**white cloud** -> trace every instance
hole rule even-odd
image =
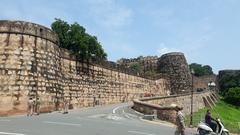
[[[167,47],[166,47],[165,43],[161,43],[159,49],[157,51],[159,55],[160,56],[167,53],[174,52],[181,52],[181,50],[180,49],[169,47],[171,48]]]

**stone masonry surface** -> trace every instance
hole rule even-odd
[[[61,101],[65,98],[69,99],[70,103],[73,108],[86,107],[91,106],[124,102],[144,96],[144,94],[149,93],[155,96],[167,95],[166,93],[169,88],[169,82],[165,79],[151,80],[136,76],[114,69],[105,68],[103,65],[91,64],[87,62],[82,62],[76,61],[69,51],[62,49],[58,47],[58,39],[55,33],[43,26],[32,23],[20,21],[0,21],[0,105],[0,115],[9,115],[19,113],[25,113],[27,108],[27,102],[30,96],[34,98],[39,97],[41,101],[41,111],[46,112],[53,111],[61,105]]]
[[[183,107],[183,113],[188,115],[189,113],[190,115],[191,107],[190,109],[191,103],[191,95],[189,94],[185,94],[183,95],[175,95],[167,96],[153,97],[138,99],[140,100],[136,99],[134,101],[134,106],[133,108],[138,111],[145,114],[152,114],[156,109],[157,111],[157,116],[159,119],[169,121],[174,123],[175,122],[176,112],[175,107],[178,106]],[[193,112],[195,112],[205,107],[212,107],[218,99],[216,94],[211,91],[206,91],[198,93],[194,93],[193,98],[194,102],[193,103]]]
[[[172,52],[174,53],[169,53],[161,56],[158,62],[158,72],[164,74],[168,75],[169,80],[170,82],[170,86],[171,94],[189,93],[192,88],[192,78],[191,73],[186,60],[184,54],[179,52]]]

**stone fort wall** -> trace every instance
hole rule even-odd
[[[163,55],[160,57],[155,56],[151,56],[143,57],[141,56],[137,58],[127,59],[123,59],[118,60],[118,63],[123,66],[128,67],[132,64],[140,64],[143,69],[143,71],[139,73],[140,75],[145,77],[146,78],[155,79],[164,78],[169,80],[170,84],[170,93],[171,95],[176,94],[189,93],[191,90],[193,85],[194,88],[205,88],[208,82],[204,79],[210,80],[214,80],[211,76],[207,76],[199,78],[193,78],[194,82],[192,83],[192,76],[186,59],[183,53],[179,52],[172,52]]]
[[[115,68],[106,68],[105,66],[76,61],[69,51],[62,49],[58,47],[58,40],[56,34],[47,28],[33,23],[18,21],[0,21],[0,105],[0,115],[9,115],[19,113],[25,113],[27,108],[27,102],[30,96],[34,98],[39,97],[41,101],[41,111],[46,112],[55,110],[64,97],[69,99],[73,108],[83,107],[124,102],[144,96],[147,93],[156,96],[166,95],[166,93],[169,88],[169,83],[167,79],[151,80],[129,74]]]
[[[145,57],[141,56],[140,57],[127,59],[123,58],[117,61],[117,63],[126,67],[128,67],[133,64],[137,64],[141,65],[143,71],[142,72],[144,73],[141,73],[143,77],[148,72],[152,72],[157,71],[157,64],[159,57],[157,56],[149,56]]]
[[[170,87],[171,95],[177,94],[188,93],[192,90],[192,78],[189,66],[188,65],[187,61],[183,53],[179,52],[174,52],[170,53],[162,55],[158,61],[158,72],[162,74],[166,74],[168,76],[170,83]]]
[[[218,82],[217,80],[217,76],[213,74],[214,75],[207,75],[199,77],[194,76],[193,78],[193,82],[194,90],[203,90],[210,89],[208,85],[208,84],[212,82],[216,83]],[[213,89],[215,89],[214,87]]]

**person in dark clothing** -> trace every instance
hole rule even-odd
[[[207,111],[205,116],[205,123],[208,124],[214,132],[216,132],[217,124],[215,123],[213,121],[215,121],[215,119],[214,118],[212,118],[211,113],[209,109]],[[212,120],[214,120],[212,121]]]
[[[36,115],[39,115],[40,113],[40,107],[41,101],[40,103],[40,99],[39,96],[36,100],[35,105],[36,105],[35,112],[36,110]]]

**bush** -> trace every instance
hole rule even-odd
[[[134,64],[130,64],[129,67],[133,72],[137,73],[141,73],[143,71],[142,66],[138,63],[132,63]]]
[[[193,63],[189,65],[190,69],[192,70],[193,69],[195,73],[194,74],[194,75],[200,77],[198,76],[211,75],[213,74],[212,67],[208,65],[203,65],[195,63]]]
[[[221,70],[223,71],[219,71],[218,79],[220,91],[220,94],[225,97],[225,95],[229,92],[227,91],[231,88],[240,87],[240,70]]]
[[[225,97],[225,101],[231,104],[238,106],[240,106],[240,87],[236,87],[234,88],[230,88],[226,93],[224,99]]]

